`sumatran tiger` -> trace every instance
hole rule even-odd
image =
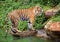
[[[34,30],[33,25],[34,25],[35,17],[40,14],[41,15],[40,13],[42,12],[42,8],[39,6],[33,6],[35,7],[31,7],[27,9],[18,9],[13,11],[9,13],[8,13],[7,17],[9,18],[7,19],[10,19],[12,23],[12,30],[15,34],[17,32],[21,32],[22,31],[18,30],[17,25],[18,27],[18,22],[21,20],[27,20],[28,22],[28,26],[29,30]]]

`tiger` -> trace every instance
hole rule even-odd
[[[36,16],[40,14],[40,16],[42,12],[42,8],[39,6],[33,6],[35,7],[31,7],[26,9],[18,9],[11,11],[13,12],[8,13],[8,15],[7,16],[10,21],[11,21],[12,25],[12,30],[15,34],[17,32],[21,32],[22,31],[18,30],[18,23],[20,20],[24,20],[22,21],[27,20],[28,22],[28,29],[31,30],[35,30],[33,27],[35,19]]]

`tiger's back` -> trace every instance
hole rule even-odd
[[[13,19],[14,18],[18,19],[16,18],[20,18],[20,20],[27,20],[31,17],[35,16],[35,15],[32,10],[33,9],[19,9],[21,10],[17,9],[19,10],[15,10],[8,14],[8,18],[9,17]]]

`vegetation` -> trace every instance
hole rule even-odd
[[[52,8],[60,3],[60,0],[0,0],[0,28],[1,30],[0,30],[0,36],[2,35],[4,37],[6,33],[2,33],[5,32],[7,28],[11,28],[11,26],[12,24],[11,24],[11,21],[9,21],[7,20],[7,14],[15,9],[23,9],[23,8],[27,8],[37,5],[41,6],[45,12],[45,10]],[[42,15],[37,17],[34,26],[35,29],[39,29],[43,27],[43,21],[45,20],[45,17],[43,13]],[[19,22],[19,26],[18,26],[20,30],[26,30],[28,27],[27,27],[27,22],[26,21],[21,21]],[[59,15],[57,15],[58,17],[57,18],[55,18],[56,16],[53,16],[51,19],[55,20],[58,19],[60,21],[59,17],[60,18],[60,16]],[[0,42],[5,42],[5,41],[2,40],[2,37],[0,37]],[[6,42],[13,42],[11,41],[12,39],[10,39],[7,41]],[[10,38],[12,38],[11,36]],[[8,39],[9,37],[7,39]],[[4,38],[6,40],[6,39]],[[60,13],[59,14],[60,14]],[[8,22],[7,21],[8,21]],[[8,24],[8,25],[7,24]]]

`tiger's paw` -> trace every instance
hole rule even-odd
[[[36,29],[32,28],[33,31]]]
[[[23,31],[17,30],[17,32],[21,32]]]

